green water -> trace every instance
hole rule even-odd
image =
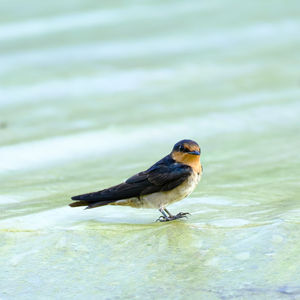
[[[300,1],[255,1],[239,3],[235,1],[117,1],[102,3],[98,1],[55,1],[43,3],[33,0],[23,3],[13,0],[0,2],[0,299],[289,299],[300,299],[300,189],[299,185],[300,79],[299,72],[300,54]],[[115,184],[148,167],[170,151],[174,143],[183,138],[193,138],[201,145],[204,174],[198,187],[190,197],[169,207],[171,212],[187,211],[191,213],[190,219],[165,223],[154,223],[160,212],[153,210],[109,206],[86,211],[67,206],[72,195],[97,190]]]

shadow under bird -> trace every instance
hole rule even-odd
[[[88,193],[72,197],[76,202],[69,204],[71,207],[84,206],[88,209],[108,205],[116,205],[129,206],[137,208],[157,208],[162,214],[157,221],[165,222],[185,217],[190,213],[179,213],[173,216],[166,208],[167,205],[181,200],[191,194],[199,182],[202,174],[203,169],[200,160],[201,151],[199,145],[194,141],[185,139],[180,141],[175,144],[170,154],[161,159],[148,169],[137,174],[131,177],[122,183],[96,192]]]

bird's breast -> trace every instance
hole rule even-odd
[[[196,187],[199,182],[201,178],[201,174],[199,174],[195,172],[193,172],[182,184],[173,189],[169,191],[167,191],[159,192],[147,195],[141,197],[140,202],[141,200],[141,207],[150,208],[159,208],[181,200],[191,194]]]

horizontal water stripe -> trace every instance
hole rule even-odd
[[[48,65],[62,63],[64,64],[73,62],[97,60],[102,59],[121,59],[133,57],[140,57],[150,55],[163,55],[177,53],[183,53],[193,51],[207,51],[212,48],[219,51],[235,47],[236,52],[239,48],[251,47],[255,41],[256,47],[270,46],[272,44],[282,45],[284,41],[294,40],[300,28],[300,22],[297,20],[283,20],[273,24],[261,23],[250,25],[236,29],[219,30],[202,34],[182,34],[179,30],[174,37],[166,34],[153,38],[145,38],[114,42],[108,42],[85,44],[78,44],[75,46],[60,46],[45,50],[34,50],[26,52],[18,52],[7,54],[2,54],[0,58],[1,73],[6,71],[11,68],[22,66],[20,65],[44,64]],[[278,35],[280,35],[281,39],[277,39]]]
[[[190,136],[197,136],[203,138],[217,134],[225,133],[260,131],[264,131],[270,127],[283,126],[287,125],[289,126],[298,121],[299,113],[299,106],[297,102],[283,105],[277,105],[257,107],[243,111],[233,111],[227,114],[219,113],[208,114],[200,119],[190,118],[185,119],[182,123],[165,124],[165,123],[153,125],[149,127],[144,126],[137,129],[127,128],[120,131],[112,130],[97,131],[77,134],[62,137],[58,137],[8,146],[4,146],[0,148],[0,174],[5,173],[10,170],[22,170],[40,168],[56,163],[77,159],[93,155],[104,155],[113,151],[118,151],[121,144],[123,149],[135,148],[147,141],[149,141],[149,137],[153,137],[153,142],[160,142],[165,139],[171,140],[176,138],[185,137],[188,131]],[[133,141],[139,141],[138,144]]]
[[[59,80],[59,79],[39,84],[26,86],[22,87],[0,88],[0,106],[18,103],[41,101],[48,99],[54,99],[60,97],[64,98],[88,95],[96,93],[101,94],[115,93],[128,91],[145,88],[145,86],[150,81],[167,79],[176,76],[172,70],[164,69],[152,70],[138,70],[110,73],[112,74],[105,74],[101,73],[98,75],[83,77]]]
[[[47,100],[64,99],[72,99],[72,97],[113,94],[123,92],[130,91],[159,89],[162,82],[170,82],[179,79],[184,69],[185,75],[184,81],[189,77],[194,78],[197,76],[200,80],[206,80],[207,76],[203,74],[203,69],[196,66],[182,66],[176,65],[174,68],[146,69],[135,69],[137,70],[93,74],[93,76],[79,77],[74,77],[70,79],[60,79],[44,82],[37,84],[20,86],[16,86],[8,88],[0,88],[0,107],[18,103],[39,102]],[[254,65],[244,65],[237,67],[230,65],[226,66],[212,67],[209,65],[205,67],[212,73],[215,74],[215,79],[224,78],[234,78],[246,73],[257,71],[258,66]]]
[[[70,30],[76,30],[79,28],[84,28],[100,26],[114,25],[126,22],[140,22],[149,19],[154,21],[157,19],[163,19],[165,20],[171,17],[176,17],[188,13],[195,13],[196,11],[209,9],[213,6],[208,3],[194,3],[190,5],[186,3],[177,3],[176,5],[160,4],[159,6],[137,5],[130,7],[114,9],[100,9],[76,13],[72,13],[61,15],[56,15],[49,17],[31,19],[27,21],[9,23],[7,24],[2,24],[0,28],[0,40],[23,39],[53,33],[57,34],[61,31]]]

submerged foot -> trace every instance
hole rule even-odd
[[[160,221],[158,222],[165,222],[174,220],[186,217],[187,219],[187,215],[190,215],[190,213],[183,213],[181,212],[176,215],[165,216],[163,215],[159,217],[156,221],[156,222]]]

